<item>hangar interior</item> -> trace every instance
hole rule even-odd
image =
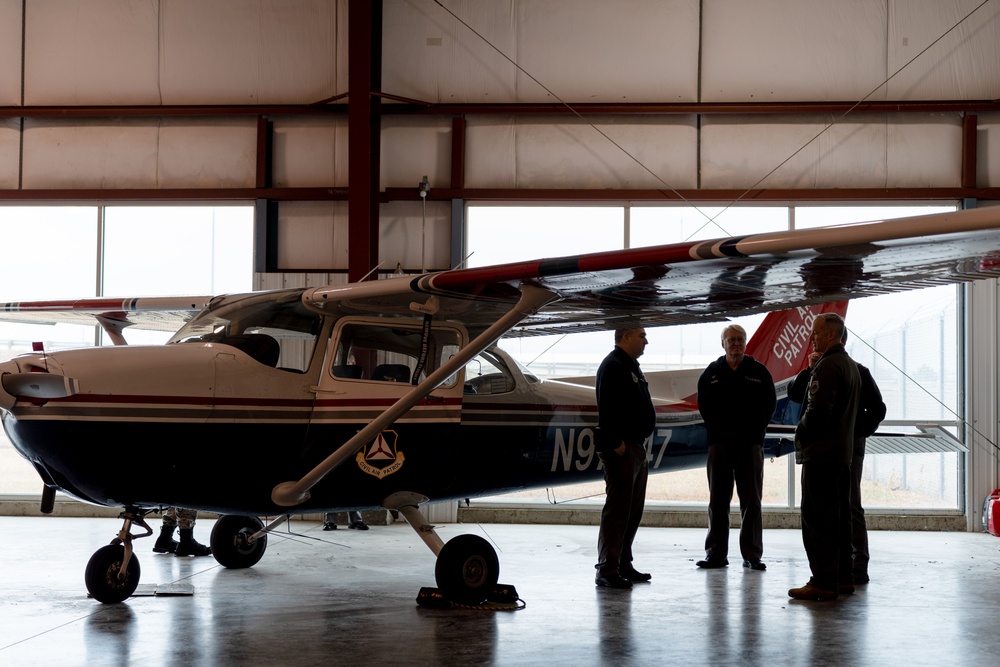
[[[0,0],[0,241],[10,259],[0,269],[4,300],[105,296],[149,285],[160,294],[336,285],[478,264],[503,245],[506,261],[808,226],[811,212],[822,208],[837,224],[858,221],[851,209],[932,207],[936,210],[996,206],[1000,199],[1000,5],[996,0],[849,0],[838,3],[723,0],[505,0],[294,0],[278,3],[237,0]],[[967,449],[936,459],[947,501],[892,500],[870,510],[871,525],[892,530],[982,531],[983,499],[1000,484],[998,389],[1000,297],[996,280],[980,280],[949,289],[936,337],[911,369],[916,377],[935,363],[950,369],[927,393],[946,410],[912,398],[894,418],[903,423],[932,419],[945,423]],[[433,522],[594,524],[601,505],[494,499],[427,509]],[[742,613],[767,608],[779,626],[786,611],[799,632],[831,620],[758,591],[750,603],[724,582],[691,578],[681,590],[732,607],[729,615],[706,616],[716,635],[739,629],[748,641],[777,641],[746,625]],[[673,500],[649,504],[643,531],[704,527],[704,504]],[[794,466],[780,460],[776,474],[789,489],[766,513],[769,528],[796,527]],[[0,515],[38,516],[38,495],[6,480],[0,485]],[[164,264],[156,259],[167,243],[141,237],[115,255],[114,232],[156,226],[156,234],[186,238]],[[92,615],[76,640],[92,647],[108,625],[148,627],[136,608],[123,620]],[[498,621],[479,660],[513,664],[513,638]],[[638,626],[606,627],[607,618],[636,614],[636,608],[586,599],[603,632],[643,632]],[[446,616],[429,621],[434,649],[420,660],[450,662]],[[787,656],[790,662],[821,664],[839,641],[833,635]],[[932,549],[918,540],[891,560],[898,568],[924,569]],[[209,209],[212,226],[229,214],[236,218],[233,237],[202,236],[195,219]],[[575,661],[595,663],[636,654],[631,643],[611,642]],[[989,664],[956,625],[944,635],[970,664]],[[324,608],[321,600],[312,609],[338,635],[358,630],[339,623],[354,607]],[[243,283],[183,281],[205,266],[242,273]],[[9,333],[8,357],[38,339],[60,345],[46,330]],[[62,517],[118,515],[60,498],[55,512]],[[740,663],[738,641],[713,655],[697,645],[684,654]],[[868,596],[862,619],[893,612],[893,597]],[[896,329],[928,328],[915,314],[929,305],[911,300]],[[37,263],[46,255],[84,257],[88,267],[70,275],[67,261]],[[994,564],[983,573],[996,583],[996,544],[968,547]],[[407,610],[402,626],[415,637],[428,619]],[[699,541],[683,532],[668,534],[662,548]],[[962,614],[988,613],[988,602],[976,596]],[[191,571],[171,572],[161,559],[156,566],[162,578],[197,576]],[[856,658],[876,659],[882,649],[871,639]],[[228,662],[208,651],[193,658],[205,664]],[[347,574],[392,577],[359,565]],[[35,523],[15,523],[17,532],[36,536]],[[921,586],[906,578],[892,581],[899,591]],[[367,594],[346,584],[359,608]],[[589,571],[569,584],[589,589]],[[238,255],[243,264],[225,269],[227,255]],[[960,553],[940,556],[960,570]],[[899,491],[896,467],[885,485]],[[910,332],[899,345],[921,345]],[[910,545],[910,534],[885,533]],[[960,592],[947,608],[963,609]],[[322,632],[322,620],[300,632]],[[750,664],[779,654],[750,655]],[[794,540],[773,538],[794,552]],[[855,624],[843,632],[876,631]],[[598,342],[597,360],[611,344]]]

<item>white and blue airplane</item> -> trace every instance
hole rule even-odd
[[[17,451],[33,465],[44,482],[43,510],[50,509],[56,489],[84,502],[122,508],[123,527],[111,544],[96,551],[86,569],[86,588],[101,602],[119,602],[133,595],[141,573],[132,541],[152,533],[144,518],[171,505],[220,513],[210,539],[214,557],[227,568],[250,568],[264,555],[268,533],[293,514],[383,507],[400,511],[437,556],[436,581],[454,600],[481,601],[497,584],[500,563],[488,541],[466,534],[444,543],[417,510],[419,504],[599,479],[602,474],[594,446],[596,403],[592,388],[534,377],[495,345],[503,337],[724,321],[734,316],[771,312],[751,341],[747,352],[768,364],[780,398],[775,423],[795,424],[785,413],[785,388],[806,362],[811,321],[823,309],[843,312],[845,299],[1000,275],[1000,207],[942,214],[590,254],[344,285],[206,297],[105,298],[0,304],[0,318],[21,322],[98,321],[116,346],[23,354],[0,364],[0,410],[5,430]],[[649,373],[658,422],[647,449],[651,473],[705,465],[707,449],[691,372]],[[129,327],[176,331],[164,346],[126,346],[124,332]],[[788,440],[773,439],[770,453],[788,453]],[[164,450],[176,461],[196,461],[196,465],[164,464]]]

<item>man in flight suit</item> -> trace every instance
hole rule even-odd
[[[857,365],[861,380],[859,404],[855,422],[851,470],[850,508],[851,518],[851,536],[853,560],[852,573],[854,585],[869,583],[868,565],[870,560],[866,521],[861,498],[861,486],[867,437],[875,433],[878,427],[886,415],[887,409],[878,386],[868,368],[859,363]],[[788,389],[788,396],[790,400],[800,403],[804,402],[812,370],[821,355],[813,351],[809,358],[809,366],[800,372]],[[841,342],[846,344],[847,340],[846,328]]]
[[[722,344],[725,354],[709,365],[700,377],[698,384],[698,405],[706,427],[709,446],[707,468],[710,497],[708,510],[709,529],[705,544],[706,559],[695,563],[699,568],[719,568],[727,565],[730,524],[729,518],[734,482],[739,496],[741,517],[740,546],[744,567],[765,571],[766,566],[761,560],[763,550],[762,529],[763,444],[766,428],[775,410],[776,396],[772,376],[764,365],[745,354],[747,338],[745,330],[740,325],[729,325],[722,331]]]
[[[803,410],[795,434],[796,463],[801,463],[801,518],[803,542],[813,576],[804,586],[790,589],[787,594],[794,599],[819,601],[836,599],[840,593],[853,594],[850,501],[851,469],[855,423],[859,402],[861,380],[857,365],[846,352],[842,343],[845,327],[843,319],[834,313],[822,313],[814,320],[811,338],[813,350],[821,355],[812,370]]]
[[[597,437],[598,454],[603,464],[606,487],[606,502],[602,512],[598,544],[599,557],[595,582],[597,586],[624,589],[631,588],[633,582],[648,582],[652,575],[636,571],[633,565],[632,546],[643,512],[648,472],[645,442],[653,431],[656,418],[647,383],[636,360],[641,356],[647,343],[645,330],[641,328],[628,328],[615,331],[615,348],[603,361],[598,370],[596,384],[599,423]]]

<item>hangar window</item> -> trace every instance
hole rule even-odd
[[[955,206],[775,207],[596,206],[575,208],[472,206],[468,207],[468,249],[472,266],[627,247],[635,247],[950,211]],[[960,361],[963,357],[960,332],[960,290],[952,285],[854,300],[848,308],[849,354],[871,369],[889,407],[885,426],[892,430],[911,430],[916,422],[935,421],[957,435],[960,431]],[[962,507],[965,458],[960,452],[900,453],[866,455],[862,492],[867,508],[957,512]],[[549,338],[501,339],[500,345],[538,376],[551,378],[593,376],[604,355],[611,349],[610,333],[598,333]],[[650,342],[641,361],[644,371],[702,369],[723,353],[718,341],[719,323],[647,330]],[[648,500],[674,505],[707,503],[708,492],[703,468],[650,476]],[[786,509],[798,506],[798,470],[789,456],[765,462],[764,507]],[[534,492],[524,492],[492,498],[490,502],[603,502],[603,481]],[[736,318],[752,334],[764,316]],[[598,235],[581,234],[581,224],[601,229]]]
[[[105,296],[155,296],[185,294],[206,295],[227,292],[249,292],[252,288],[253,206],[236,204],[220,206],[122,206],[50,206],[46,205],[0,206],[0,245],[7,251],[0,265],[1,302]],[[42,342],[47,351],[108,344],[98,327],[72,324],[41,325],[0,322],[0,360],[31,351],[33,341]],[[0,430],[0,494],[39,494],[41,487],[37,473],[15,451]],[[165,342],[173,332],[149,332],[126,329],[125,336],[130,344],[157,344]]]

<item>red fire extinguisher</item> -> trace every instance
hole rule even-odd
[[[983,509],[983,518],[982,516],[984,530],[995,536],[1000,537],[1000,488],[997,488],[985,499]]]

